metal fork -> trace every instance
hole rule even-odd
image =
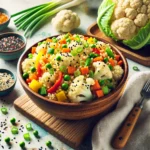
[[[125,120],[122,125],[112,142],[112,146],[117,149],[123,149],[126,144],[133,130],[140,115],[141,111],[143,107],[143,104],[146,98],[150,98],[150,78],[144,85],[142,89],[140,95],[141,93],[141,98],[139,102],[135,105]]]

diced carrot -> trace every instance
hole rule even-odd
[[[45,55],[47,53],[47,49],[46,48],[42,48],[40,51],[41,53]]]
[[[102,90],[97,90],[96,93],[97,97],[99,98],[104,96],[104,94]]]
[[[101,88],[99,83],[98,80],[93,80],[95,81],[94,85],[91,86],[91,90],[95,90],[93,91],[97,90],[101,90],[99,89]]]
[[[72,74],[70,75],[74,74],[75,70],[76,70],[76,68],[71,66],[68,66],[68,74]]]
[[[46,57],[42,57],[42,60],[45,64],[48,63],[48,59]]]
[[[69,48],[63,48],[62,51],[63,53],[67,53],[71,51],[70,50]]]
[[[89,68],[87,67],[82,67],[81,69],[80,67],[81,74],[84,75],[88,74],[89,72]]]
[[[38,76],[34,73],[35,74],[31,74],[30,73],[29,78],[32,82],[33,79],[37,80],[38,78]]]
[[[120,55],[115,55],[115,58],[118,62],[120,58]]]
[[[90,37],[85,37],[84,35],[84,40],[86,40]]]
[[[97,57],[93,59],[93,62],[102,61],[104,59],[101,57]]]
[[[32,47],[31,53],[34,54],[36,51],[36,47]]]
[[[123,63],[123,61],[121,59],[118,63],[118,65],[122,65]]]
[[[47,42],[52,42],[52,39],[47,38],[46,41]]]
[[[111,66],[115,66],[115,62],[112,58],[110,59],[109,60],[110,65],[111,63]]]
[[[58,42],[61,44],[66,44],[66,40],[64,39],[63,39]]]

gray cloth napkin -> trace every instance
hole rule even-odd
[[[111,113],[106,116],[101,120],[98,123],[95,127],[93,131],[92,138],[92,146],[93,150],[114,150],[111,145],[112,138],[116,132],[116,131],[122,122],[127,116],[135,104],[141,98],[140,93],[141,90],[145,82],[149,79],[150,79],[150,71],[145,71],[147,72],[140,72],[130,77],[128,81],[123,95],[120,99],[116,109]],[[150,150],[150,99],[146,99],[148,100],[144,103],[144,106],[138,121],[133,131],[127,144],[123,150]]]

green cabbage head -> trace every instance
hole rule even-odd
[[[138,50],[145,46],[150,44],[150,0],[103,0],[103,1],[99,7],[98,12],[97,23],[101,31],[107,36],[112,38],[116,41],[120,41],[120,42],[134,50]]]

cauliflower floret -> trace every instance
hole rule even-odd
[[[87,78],[85,82],[85,77],[83,75],[79,75],[81,76],[76,77],[71,84],[68,91],[68,96],[71,101],[71,102],[75,102],[75,103],[77,102],[88,101],[92,100],[92,94],[90,88],[91,85],[94,85],[95,82],[94,81],[92,78]]]
[[[122,76],[124,71],[123,70],[119,65],[115,65],[117,66],[114,66],[112,73],[114,81],[115,80],[116,81],[120,80]]]
[[[47,47],[45,43],[40,44],[42,45],[37,46],[36,51],[38,54],[40,51],[40,50]]]
[[[108,64],[107,66],[104,62],[98,61],[96,62],[94,62],[93,65],[95,68],[94,79],[100,80],[101,79],[111,79],[112,77],[112,73],[108,66]]]
[[[134,20],[132,20],[128,18],[120,18],[120,19],[113,21],[111,25],[111,29],[115,36],[119,39],[126,39],[126,40],[130,39],[135,35],[136,31],[136,27],[133,21]]]
[[[136,20],[135,18],[134,22],[138,27],[142,27],[145,26],[148,21],[148,16],[145,14],[139,14],[136,16]]]
[[[60,53],[56,54],[56,55],[54,59],[56,59],[59,55],[61,58],[61,60],[60,61],[56,61],[54,62],[57,67],[63,66],[67,66],[65,67],[72,65],[70,66],[74,66],[77,65],[79,60],[79,56],[78,55],[76,56],[72,56],[71,53]]]
[[[141,7],[142,5],[142,0],[130,0],[130,5],[132,8],[137,9]]]
[[[48,88],[54,83],[56,79],[56,75],[54,74],[50,74],[49,72],[45,72],[39,80],[44,86]]]
[[[79,47],[83,48],[83,46],[82,42],[72,41],[68,46],[69,49],[73,50],[74,48],[78,48]]]
[[[80,24],[80,19],[78,15],[74,12],[73,12],[70,10],[62,10],[55,16],[56,17],[52,19],[52,23],[55,28],[59,31],[65,32],[69,32],[75,28],[77,28]]]
[[[22,63],[22,69],[24,73],[27,72],[29,72],[32,66],[34,66],[34,59],[32,59],[26,58]]]
[[[127,8],[125,9],[126,17],[130,19],[131,19],[131,20],[136,18],[137,14],[137,11],[135,9],[131,8]]]
[[[136,10],[140,13],[146,14],[147,10],[147,6],[145,5],[141,5],[143,6],[139,8]]]
[[[114,17],[117,19],[125,17],[125,12],[123,8],[121,7],[117,7],[114,12]]]

